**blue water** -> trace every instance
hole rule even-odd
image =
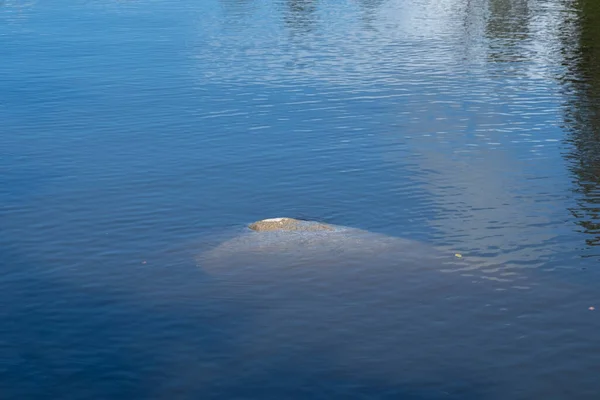
[[[0,399],[201,399],[209,398],[598,399],[600,360],[598,306],[598,176],[597,113],[598,85],[596,25],[599,15],[592,4],[558,0],[352,0],[62,1],[4,0],[0,12]],[[444,276],[430,265],[408,285],[400,255],[395,272],[366,260],[358,275],[347,275],[337,265],[317,283],[298,284],[294,274],[259,275],[254,291],[212,281],[221,274],[198,263],[197,254],[233,236],[248,222],[278,216],[312,219],[417,241],[441,252],[475,262]],[[325,297],[311,299],[316,290]]]

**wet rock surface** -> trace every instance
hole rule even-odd
[[[255,231],[261,232],[262,231],[333,231],[334,227],[330,225],[312,221],[298,220],[298,219],[283,217],[285,218],[274,218],[257,221],[249,225],[249,228]]]

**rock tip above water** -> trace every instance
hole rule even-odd
[[[285,217],[279,218],[270,218],[254,222],[248,226],[251,229],[258,232],[269,231],[334,231],[333,227],[329,225],[313,221],[308,221]]]

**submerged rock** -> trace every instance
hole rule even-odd
[[[354,267],[361,269],[368,269],[383,265],[387,268],[396,268],[401,265],[406,269],[410,266],[420,270],[426,266],[438,265],[439,257],[453,261],[448,255],[440,254],[425,243],[376,233],[355,228],[290,218],[271,218],[252,223],[233,237],[223,241],[211,249],[202,253],[198,258],[199,264],[207,271],[222,273],[227,270],[247,273],[251,270],[263,272],[272,268],[285,268],[303,265],[306,272],[318,268],[327,267],[330,271],[339,267],[343,269]]]
[[[249,225],[249,228],[255,231],[327,231],[331,231],[335,230],[332,226],[318,222],[301,220],[286,217],[282,218],[274,218],[257,221]]]
[[[464,257],[454,249],[437,247],[418,241],[345,226],[288,218],[271,218],[258,221],[246,226],[235,228],[230,234],[211,238],[211,245],[196,255],[197,264],[204,272],[222,281],[235,281],[247,288],[253,287],[260,291],[265,289],[262,285],[267,282],[278,287],[306,285],[310,282],[328,282],[329,287],[338,287],[342,290],[362,291],[361,285],[371,281],[372,287],[382,288],[390,284],[400,287],[418,285],[424,280],[449,282],[447,273],[456,272],[470,281],[495,281],[502,285],[521,278],[519,274],[503,275],[503,265],[491,262],[487,259],[470,256]]]

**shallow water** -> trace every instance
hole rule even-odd
[[[368,0],[74,1],[4,0],[0,10],[0,399],[244,398],[598,399],[600,362],[598,302],[599,183],[600,7],[590,0]],[[253,260],[235,252],[215,264],[197,262],[199,254],[237,236],[245,223],[280,215],[313,219],[415,241],[371,257],[342,242],[339,257],[328,251],[304,258],[262,256]],[[427,258],[435,252],[459,261],[451,264]]]

